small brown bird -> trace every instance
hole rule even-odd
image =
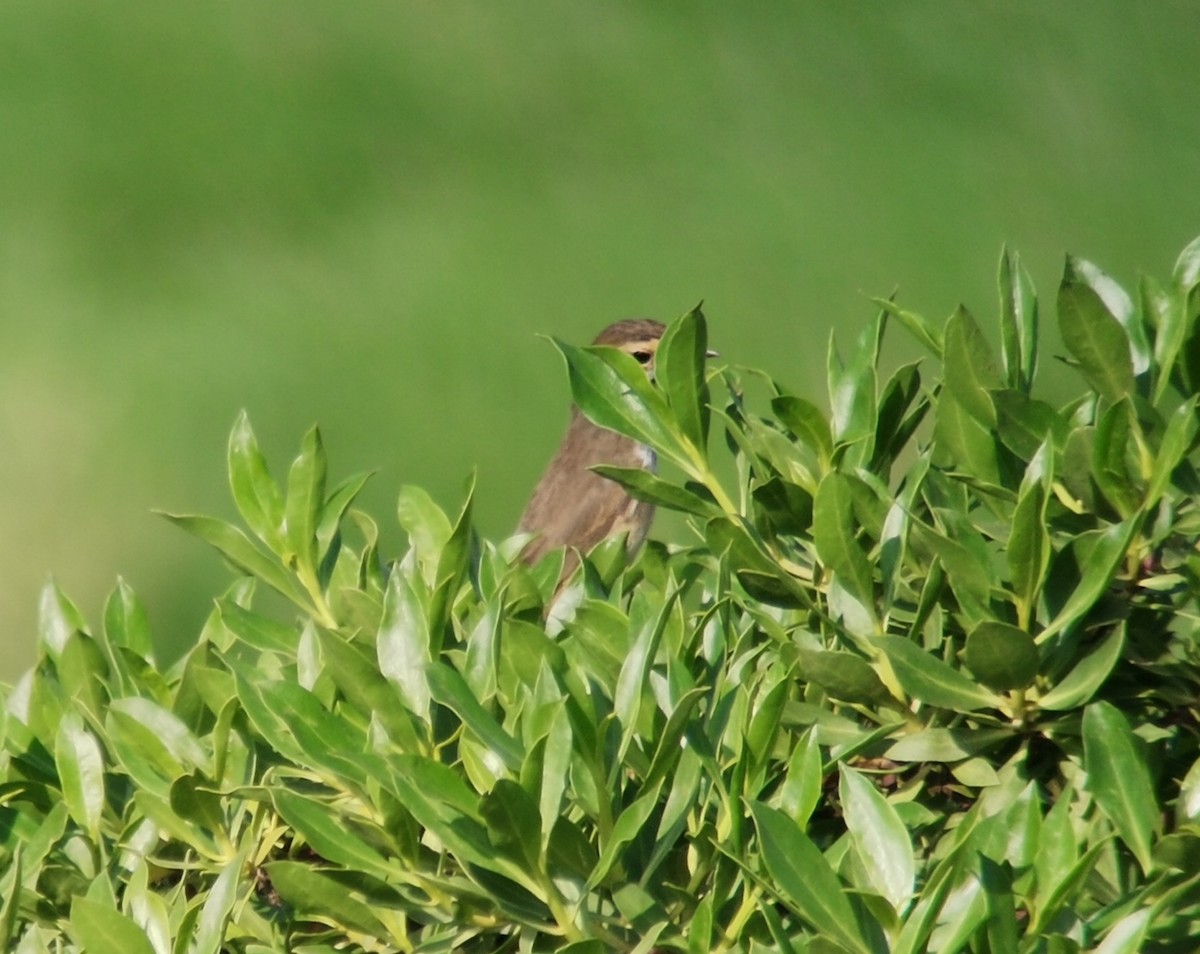
[[[566,435],[536,487],[518,525],[517,532],[535,534],[523,550],[520,558],[532,565],[552,548],[569,547],[563,571],[564,578],[578,565],[579,557],[604,539],[620,533],[627,533],[627,545],[631,552],[643,544],[653,518],[654,506],[631,497],[622,486],[589,470],[595,464],[656,469],[656,456],[649,447],[592,423],[573,405]],[[614,347],[630,354],[653,376],[655,353],[665,328],[662,323],[648,319],[625,319],[608,326],[596,338],[593,344]]]

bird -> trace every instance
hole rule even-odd
[[[654,514],[654,505],[634,498],[621,485],[589,469],[600,464],[656,470],[657,460],[652,448],[593,423],[573,404],[566,434],[534,490],[517,526],[517,533],[534,535],[520,553],[521,560],[530,565],[537,563],[550,549],[568,547],[561,578],[565,580],[578,565],[581,555],[611,536],[625,532],[627,550],[634,553],[646,539]],[[612,323],[596,336],[593,345],[614,347],[633,356],[653,380],[655,354],[666,327],[661,322],[646,318],[629,318]]]

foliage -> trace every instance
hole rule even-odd
[[[1089,262],[1069,258],[1057,298],[1058,328],[1082,390],[1061,408],[1038,397],[1039,303],[1015,253],[1001,255],[999,352],[965,308],[940,327],[888,300],[847,356],[829,348],[829,414],[770,380],[759,403],[734,369],[705,369],[706,327],[699,309],[673,323],[661,347],[657,389],[624,354],[560,344],[579,406],[593,419],[651,444],[669,465],[666,476],[607,470],[637,494],[688,515],[698,541],[675,550],[652,544],[631,562],[618,539],[599,547],[548,619],[562,554],[531,568],[513,562],[519,539],[495,545],[471,533],[471,498],[449,517],[416,487],[403,490],[397,512],[410,546],[396,563],[381,561],[373,518],[351,509],[365,475],[329,487],[319,433],[309,432],[282,485],[273,481],[246,417],[235,424],[227,455],[232,494],[247,530],[198,515],[169,518],[217,548],[241,577],[217,602],[193,650],[166,671],[155,665],[143,609],[120,583],[94,632],[54,586],[42,594],[39,663],[6,695],[0,813],[0,935],[8,950],[113,952],[424,951],[1187,951],[1200,928],[1200,750],[1197,744],[1197,599],[1200,581],[1196,398],[1200,378],[1200,239],[1183,252],[1168,287],[1145,279],[1132,296]],[[888,324],[905,327],[933,356],[881,377],[879,349]],[[734,454],[736,478],[721,478],[708,445],[715,425]]]

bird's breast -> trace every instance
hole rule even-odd
[[[640,443],[636,445],[636,456],[639,466],[652,472],[657,472],[657,454],[648,446]]]

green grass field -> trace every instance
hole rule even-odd
[[[905,306],[940,318],[962,300],[989,320],[994,312],[994,267],[1002,242],[1019,249],[1047,299],[1068,248],[1131,283],[1140,269],[1167,274],[1176,251],[1200,231],[1200,110],[1196,110],[1197,3],[986,4],[668,5],[580,2],[331,5],[308,0],[166,7],[141,0],[60,5],[14,0],[0,8],[0,410],[0,676],[11,679],[32,657],[39,587],[52,572],[92,621],[119,573],[142,595],[165,653],[192,639],[226,573],[206,550],[150,513],[151,507],[229,513],[223,466],[225,434],[243,406],[279,472],[308,424],[320,421],[337,476],[378,469],[363,505],[386,517],[401,483],[420,483],[449,507],[476,468],[478,526],[493,537],[509,532],[565,421],[566,377],[543,333],[582,342],[613,318],[637,313],[671,317],[704,298],[714,345],[730,363],[762,367],[803,392],[822,367],[831,328],[848,340],[872,312],[866,297],[898,291]]]

